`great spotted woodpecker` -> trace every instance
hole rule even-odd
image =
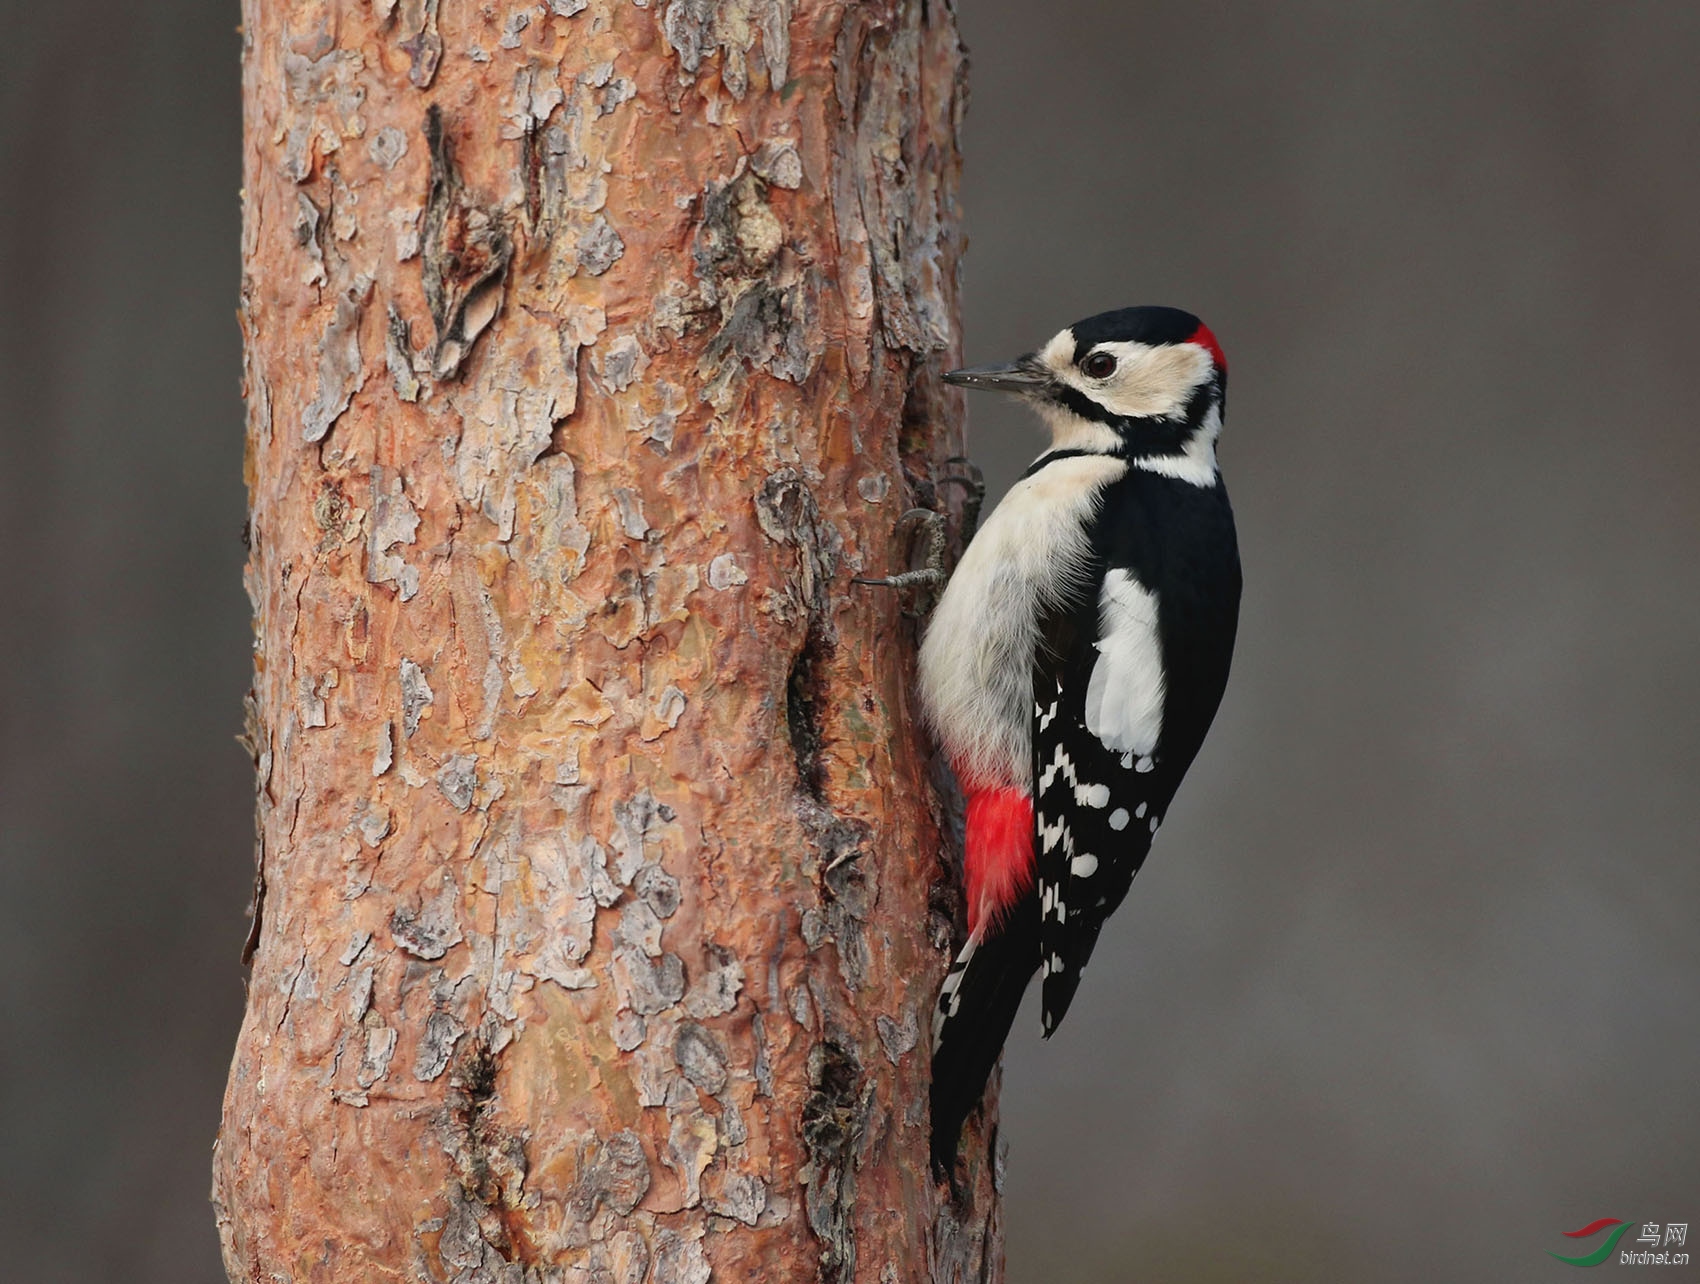
[[[933,1028],[932,1159],[940,1173],[953,1169],[962,1123],[980,1100],[1032,974],[1042,976],[1042,1028],[1048,1039],[1068,1008],[1105,920],[1121,903],[1224,695],[1236,632],[1241,579],[1234,522],[1214,453],[1224,409],[1226,366],[1221,347],[1195,316],[1173,308],[1141,307],[1099,314],[1063,330],[1036,352],[1009,364],[957,370],[944,377],[958,385],[1015,393],[1036,409],[1052,438],[967,546],[932,615],[920,653],[920,687],[927,716],[965,792],[968,938],[942,986]]]

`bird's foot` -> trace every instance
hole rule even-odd
[[[944,559],[946,535],[944,516],[929,509],[914,508],[907,511],[898,521],[896,531],[902,537],[907,527],[912,560],[917,535],[924,539],[923,563],[920,567],[884,577],[853,576],[852,583],[901,589],[926,586],[937,587],[945,583]]]
[[[967,456],[952,456],[946,462],[947,467],[954,466],[959,470],[939,479],[936,485],[941,487],[950,484],[961,485],[965,492],[961,530],[961,540],[964,547],[971,541],[976,531],[986,492],[982,470]]]
[[[913,508],[904,513],[897,523],[896,531],[900,538],[907,535],[911,564],[919,551],[921,563],[918,567],[881,577],[855,576],[852,583],[898,589],[941,588],[946,581],[945,559],[948,540],[945,514],[927,509]],[[954,470],[937,479],[935,489],[951,485],[961,486],[965,492],[960,533],[963,546],[972,539],[978,524],[986,490],[981,469],[966,456],[953,456],[946,460],[946,468]],[[918,535],[924,542],[920,550],[915,547]]]

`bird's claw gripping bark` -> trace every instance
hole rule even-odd
[[[941,586],[945,581],[944,560],[946,533],[943,515],[925,508],[911,508],[899,519],[896,530],[902,536],[906,527],[910,528],[909,542],[912,549],[915,531],[925,532],[926,548],[923,565],[919,568],[884,577],[853,577],[853,583],[903,589],[920,586]]]
[[[853,577],[853,583],[903,589],[922,587],[940,588],[948,579],[944,565],[947,541],[946,521],[942,513],[922,508],[912,508],[899,519],[896,530],[900,537],[908,530],[908,545],[912,554],[916,531],[924,532],[926,542],[923,563],[920,567],[884,577]],[[953,456],[946,460],[946,466],[957,469],[938,479],[936,486],[959,485],[965,490],[961,531],[962,542],[965,547],[976,531],[985,493],[985,486],[981,469],[965,456]]]
[[[941,477],[936,485],[956,484],[963,486],[965,493],[962,522],[962,542],[965,547],[972,539],[976,531],[986,491],[982,470],[967,456],[953,456],[946,460],[947,466],[957,466],[961,471]]]

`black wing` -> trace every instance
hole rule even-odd
[[[1178,781],[1164,767],[1153,726],[1161,721],[1163,671],[1154,597],[1128,568],[1109,567],[1048,623],[1035,662],[1032,737],[1043,1032],[1048,1038],[1065,1016],[1103,923],[1124,898]]]
[[[1104,921],[1121,903],[1214,717],[1225,688],[1236,634],[1241,579],[1231,506],[1220,484],[1205,489],[1133,469],[1105,500],[1093,544],[1106,552],[1068,601],[1045,621],[1034,669],[1033,768],[1044,1031],[1051,1034],[1066,1013]]]

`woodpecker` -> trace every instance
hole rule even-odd
[[[1241,578],[1234,521],[1214,450],[1225,410],[1226,360],[1212,332],[1190,313],[1168,307],[1137,307],[1098,314],[1063,330],[1037,351],[1010,363],[955,370],[944,377],[952,384],[1015,394],[1036,410],[1051,439],[971,540],[945,586],[924,636],[919,663],[921,703],[967,797],[965,871],[969,936],[941,988],[933,1028],[932,1159],[941,1176],[954,1168],[961,1125],[979,1102],[1033,973],[1042,977],[1042,1032],[1049,1039],[1066,1013],[1105,920],[1121,903],[1215,715],[1226,685],[1237,625]]]

